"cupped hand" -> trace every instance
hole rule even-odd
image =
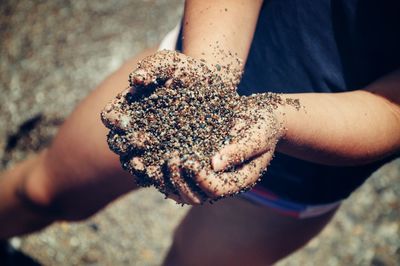
[[[141,150],[150,145],[156,145],[149,135],[144,132],[132,132],[132,125],[130,124],[132,113],[128,115],[126,111],[128,105],[133,102],[145,96],[149,96],[157,87],[169,87],[173,85],[185,86],[189,86],[201,79],[206,80],[212,78],[212,71],[203,61],[191,58],[183,54],[173,51],[163,50],[147,57],[140,61],[137,68],[129,75],[129,79],[130,87],[121,92],[114,100],[107,104],[101,113],[101,118],[105,126],[109,128],[114,135],[110,142],[120,145],[110,145],[111,149],[119,155],[124,155],[135,150]]]
[[[122,92],[104,108],[101,114],[102,121],[108,128],[126,131],[128,126],[129,117],[124,116],[124,109],[126,105],[143,97],[148,96],[158,87],[169,87],[173,85],[177,85],[177,87],[187,87],[200,82],[204,84],[214,82],[220,82],[221,84],[232,81],[231,79],[223,80],[223,77],[226,77],[227,68],[222,69],[218,66],[207,64],[202,60],[192,58],[175,51],[163,50],[155,53],[145,58],[138,63],[138,67],[130,73],[129,78],[130,87],[126,89]]]
[[[180,163],[175,164],[180,166],[175,168],[173,172],[183,180],[192,180],[188,182],[196,185],[194,190],[193,186],[178,187],[180,197],[185,203],[195,205],[203,202],[207,199],[216,199],[237,194],[251,189],[261,177],[272,159],[275,149],[277,143],[284,133],[284,129],[272,111],[255,109],[250,111],[239,119],[232,131],[232,135],[236,136],[231,143],[221,148],[211,159],[211,166],[202,167],[199,163],[195,161]],[[183,172],[190,174],[182,175]],[[192,191],[201,191],[195,193]]]
[[[166,194],[172,194],[171,198],[181,194],[178,192],[186,188],[186,192],[192,199],[198,196],[195,191],[191,193],[191,190],[185,182],[179,182],[179,178],[180,172],[176,175],[169,175],[177,164],[174,160],[168,160],[171,158],[161,158],[167,167],[161,167],[159,163],[153,164],[145,163],[141,157],[142,152],[147,150],[151,147],[159,144],[156,139],[146,132],[140,131],[139,127],[133,127],[132,123],[135,113],[133,109],[129,111],[129,105],[136,101],[145,97],[151,97],[152,92],[157,88],[161,87],[168,88],[173,85],[172,88],[189,87],[196,83],[207,84],[214,84],[219,82],[223,86],[222,70],[215,67],[218,73],[212,70],[213,65],[206,65],[203,61],[191,58],[179,53],[170,51],[160,51],[146,58],[140,62],[138,68],[129,75],[130,87],[121,93],[110,103],[106,106],[101,114],[102,121],[110,130],[108,141],[110,148],[121,157],[121,161],[124,168],[134,174],[141,185],[155,185],[158,189]]]

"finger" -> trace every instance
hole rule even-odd
[[[146,168],[142,158],[138,157],[133,157],[130,161],[131,172],[136,178],[137,183],[141,185],[142,186],[149,186],[154,184],[153,180],[147,175],[149,174],[153,176],[156,169],[156,166],[153,170],[151,166],[150,169],[148,173],[146,173]],[[165,194],[166,198],[173,199],[176,203],[180,204],[184,204],[186,202],[183,202],[179,195],[172,192],[167,193],[167,191]]]
[[[141,186],[146,186],[155,185],[156,187],[160,187],[164,188],[163,177],[163,173],[162,175],[161,168],[157,165],[146,165],[141,157],[136,156],[127,161],[129,165],[127,168],[126,161],[122,161],[122,166],[126,169],[130,171],[130,173],[136,177],[136,182]]]
[[[168,88],[172,86],[174,81],[172,80],[174,79],[170,78],[167,80],[166,81],[164,85],[167,89]]]
[[[138,87],[153,84],[162,85],[167,80],[172,78],[176,82],[183,84],[187,84],[190,80],[187,75],[189,73],[197,73],[201,72],[205,74],[210,72],[204,62],[189,57],[181,53],[174,51],[163,50],[147,57],[140,61],[138,69],[132,72],[129,79],[131,86]]]
[[[145,93],[150,93],[154,91],[152,88],[146,89],[142,88],[141,90],[135,87],[129,87],[124,90],[118,94],[115,98],[104,107],[101,113],[101,118],[104,124],[108,127],[113,126],[113,121],[117,120],[121,116],[125,115],[124,109],[126,109],[126,104],[130,105],[134,102],[138,101]]]
[[[222,171],[234,165],[238,165],[259,155],[275,147],[277,140],[277,136],[276,129],[268,122],[263,119],[261,119],[255,124],[245,131],[240,133],[237,140],[225,146],[212,157],[212,166],[215,171]]]
[[[174,62],[181,61],[176,58],[179,54],[173,51],[162,50],[164,51],[159,51],[154,54],[147,57],[142,60],[138,63],[138,68],[133,71],[129,76],[129,82],[131,87],[135,87],[146,86],[152,84],[157,83],[161,80],[171,77],[171,75],[174,71]]]
[[[164,175],[160,166],[158,165],[147,165],[146,167],[145,165],[145,170],[146,174],[149,178],[154,186],[161,192],[165,194],[166,194],[169,192],[167,188],[168,185],[165,182]]]
[[[168,193],[170,194],[166,194],[166,199],[170,199],[174,201],[176,203],[181,205],[188,204],[182,200],[180,196],[172,193]]]
[[[111,107],[113,109],[107,109],[101,113],[101,118],[103,123],[107,128],[112,129],[117,129],[121,130],[126,131],[130,128],[130,123],[131,119],[127,114],[122,112],[119,108]]]
[[[194,192],[185,180],[183,176],[183,172],[181,166],[180,160],[178,158],[174,158],[169,161],[168,165],[169,173],[169,178],[173,186],[178,192],[183,202],[192,205],[196,205],[201,204],[203,200],[202,200],[201,196]]]
[[[123,167],[128,170],[135,177],[135,181],[139,186],[146,187],[152,185],[153,183],[152,179],[150,178],[146,172],[146,170],[144,162],[143,162],[142,158],[138,157],[133,157],[133,158],[129,160],[129,167],[125,167],[125,162],[122,162]]]
[[[169,81],[168,88],[172,83],[172,79],[170,82],[169,76],[158,74],[145,69],[139,69],[134,72],[130,74],[130,79],[129,77],[131,88],[131,93],[127,93],[126,99],[129,104],[133,102],[137,101],[144,97],[150,97],[154,91],[158,88],[164,86],[167,81]]]
[[[133,132],[125,134],[115,130],[111,130],[107,136],[107,141],[109,146],[111,150],[120,155],[133,154],[139,154],[148,149],[152,146],[156,145],[156,139],[149,134],[142,132]]]
[[[104,125],[109,128],[112,128],[114,123],[118,120],[120,119],[121,115],[123,115],[122,109],[121,108],[125,100],[126,95],[130,93],[131,89],[127,88],[121,92],[110,102],[105,106],[101,112],[101,119]]]
[[[140,172],[144,172],[145,170],[145,166],[143,160],[139,157],[133,157],[130,161],[131,166],[134,171]]]
[[[233,195],[247,190],[254,186],[261,176],[263,172],[267,167],[272,158],[272,152],[267,152],[254,159],[239,169],[233,172],[217,173],[211,171],[207,172],[204,171],[199,173],[195,178],[198,185],[210,198],[216,198],[223,197],[229,195]]]
[[[135,87],[146,86],[156,81],[156,73],[153,72],[153,71],[142,68],[138,68],[129,74],[129,83],[131,87]]]

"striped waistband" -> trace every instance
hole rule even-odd
[[[315,205],[311,205],[293,202],[285,199],[283,199],[261,186],[256,186],[251,190],[245,193],[241,194],[241,197],[257,204],[268,207],[284,215],[293,217],[301,219],[319,216],[332,210],[338,207],[341,203],[341,201],[325,204]]]

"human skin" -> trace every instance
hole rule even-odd
[[[40,155],[32,159],[31,163],[25,162],[5,173],[0,181],[0,238],[5,238],[13,235],[30,232],[41,228],[55,220],[78,220],[90,216],[115,198],[136,188],[130,176],[121,170],[117,156],[109,151],[105,141],[106,130],[99,120],[99,112],[104,105],[127,86],[126,77],[141,56],[126,64],[117,72],[100,85],[75,111],[73,115],[64,124],[51,147]],[[246,255],[251,248],[262,244],[264,249],[274,248],[280,250],[278,257],[262,258],[256,262],[261,265],[274,262],[300,247],[319,232],[332,215],[333,211],[314,220],[307,220],[308,225],[304,226],[305,222],[282,216],[272,211],[260,218],[264,208],[250,208],[250,204],[238,200],[234,201],[229,200],[225,205],[231,210],[230,215],[224,215],[224,206],[215,204],[215,212],[220,214],[218,226],[224,226],[223,221],[233,221],[240,217],[234,215],[236,206],[244,211],[235,213],[257,223],[250,226],[238,221],[234,231],[230,232],[232,237],[246,235],[256,235],[271,228],[281,229],[280,225],[286,223],[284,232],[287,240],[282,242],[282,234],[263,235],[258,242],[248,246],[248,251],[241,246],[232,247],[233,243],[228,238],[225,242],[216,229],[212,231],[215,235],[206,234],[205,227],[203,233],[204,240],[192,247],[202,248],[197,257],[199,265],[213,265],[201,262],[206,261],[223,261],[224,255],[217,258],[218,254],[213,253],[213,237],[220,237],[220,247],[237,252],[231,253],[230,261],[249,261],[253,259]],[[221,14],[241,14],[231,6],[235,1],[222,1],[215,5],[207,1],[189,1],[186,6],[192,10],[191,15],[186,11],[189,24],[185,26],[184,52],[196,58],[204,57],[200,49],[190,49],[196,42],[191,43],[188,25],[192,26],[190,30],[205,35],[209,31],[215,31],[215,26],[204,29],[191,22],[190,16],[199,15],[194,4],[201,5],[203,11],[208,7],[221,7],[213,13],[219,15],[211,18],[203,17],[199,19],[204,27],[210,22],[224,24],[224,20],[228,20],[217,11],[226,7],[229,11]],[[191,259],[189,255],[185,257],[186,251],[191,248],[189,231],[177,230],[176,238],[182,239],[183,234],[188,242],[181,241],[182,245],[174,245],[171,253],[170,260],[186,257],[184,261]],[[193,208],[182,228],[194,228],[209,224],[213,220],[203,213],[200,208]],[[16,195],[15,191],[22,186],[27,197],[42,208],[44,213],[27,208]],[[61,212],[50,216],[43,214],[56,206]],[[88,132],[93,132],[89,140],[80,138]],[[247,39],[238,38],[237,44],[247,43]],[[230,20],[231,24],[224,27],[235,28],[234,20]],[[297,233],[288,235],[287,232],[295,228]],[[257,8],[254,8],[251,16],[257,16]],[[146,51],[146,55],[152,54],[156,50]],[[286,242],[297,244],[289,248]],[[215,36],[208,41],[213,42],[219,36]],[[250,1],[241,1],[245,7]],[[239,50],[238,56],[245,59]],[[92,197],[88,198],[88,190]],[[242,34],[234,30],[237,35]],[[388,92],[386,97],[391,98]],[[220,16],[222,21],[217,20]]]
[[[220,48],[225,52],[231,52],[245,62],[247,58],[254,33],[260,9],[263,1],[259,0],[250,1],[240,0],[228,1],[224,0],[214,1],[207,0],[203,1],[190,0],[185,2],[185,13],[183,21],[183,50],[184,54],[197,58],[203,58],[209,63],[213,64],[218,63],[223,64],[227,64],[231,63],[230,58],[222,58],[223,54],[219,53]]]
[[[302,108],[298,111],[286,105],[280,106],[276,111],[276,115],[286,130],[277,148],[281,152],[297,158],[327,165],[342,166],[350,165],[354,166],[366,164],[386,157],[400,150],[400,95],[399,91],[400,85],[400,69],[369,85],[365,89],[342,93],[313,93],[293,94],[289,96],[298,99],[301,103]],[[238,144],[233,144],[225,147],[214,157],[214,169],[221,170],[226,166],[230,156],[235,149],[244,150],[243,157],[249,158],[263,152],[267,147],[260,147],[256,150],[244,149],[244,145]],[[259,141],[249,138],[249,142]],[[222,155],[225,159],[221,160]]]
[[[169,160],[165,166],[169,167],[170,171],[163,171],[158,161],[146,165],[141,157],[140,152],[144,147],[143,142],[151,143],[148,133],[140,130],[142,129],[129,126],[136,122],[125,123],[127,116],[126,114],[131,107],[126,107],[125,102],[125,98],[137,97],[142,93],[152,91],[155,86],[161,86],[167,88],[169,84],[173,84],[177,80],[179,84],[186,84],[190,88],[190,82],[196,82],[198,76],[205,78],[213,72],[204,66],[203,62],[179,53],[165,50],[145,58],[144,60],[140,62],[140,67],[130,74],[130,83],[132,87],[128,90],[124,91],[121,96],[118,96],[103,109],[102,116],[103,123],[114,132],[125,132],[130,135],[124,135],[125,140],[115,145],[112,139],[111,149],[118,154],[124,155],[126,150],[138,150],[134,153],[136,157],[127,159],[123,157],[123,164],[128,164],[130,168],[129,171],[134,174],[136,173],[140,174],[146,171],[149,180],[154,179],[155,184],[161,184],[157,180],[162,173],[179,173],[160,179],[165,180],[170,179],[177,186],[181,186],[180,190],[184,189],[191,198],[195,200],[199,197],[197,191],[192,191],[185,181],[182,182],[179,170],[180,163],[197,168],[198,163],[191,160],[186,160],[181,163],[179,156]],[[249,171],[256,173],[264,170],[260,165],[269,161],[273,153],[273,148],[261,158],[253,161],[234,173],[236,179],[231,179],[232,172],[226,176],[227,182],[242,182],[247,177],[242,174],[248,174]],[[273,131],[271,128],[265,128],[266,123],[259,123],[255,124],[264,128],[264,140],[271,142],[269,146],[274,147],[280,130]],[[246,113],[246,119],[241,118],[240,123],[236,123],[234,130],[231,131],[231,135],[236,135],[239,128],[249,124],[249,118],[256,115],[260,115],[260,113],[244,111],[243,108],[242,112]],[[230,79],[226,82],[226,78],[236,75],[228,75],[222,74],[225,78],[222,79],[224,83],[223,91],[229,91],[235,94],[236,85],[230,85],[238,82]],[[165,186],[155,186],[167,196],[174,196],[174,190],[165,191]],[[222,67],[214,73],[219,73],[232,72]],[[269,114],[272,122],[277,122],[273,115]],[[247,106],[244,100],[248,98],[240,98],[243,104]],[[180,197],[185,198],[185,194],[180,193]],[[269,112],[263,112],[267,117]],[[224,173],[219,177],[224,179]],[[160,81],[166,79],[165,83]],[[192,75],[194,78],[187,78]],[[259,120],[258,116],[254,121]],[[119,146],[122,142],[124,146]],[[209,80],[206,84],[210,84]],[[114,136],[113,132],[110,136]],[[237,100],[232,98],[232,101]]]

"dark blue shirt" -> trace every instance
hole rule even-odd
[[[239,93],[246,95],[253,93],[270,91],[281,93],[326,92],[333,93],[361,89],[375,80],[400,67],[400,1],[376,0],[273,0],[264,2],[260,15],[242,81],[238,89]],[[278,153],[277,152],[260,184],[282,197],[299,202],[313,204],[333,202],[345,198],[360,185],[378,168],[385,162],[391,160],[395,156],[368,165],[351,167],[334,167],[308,162]]]

